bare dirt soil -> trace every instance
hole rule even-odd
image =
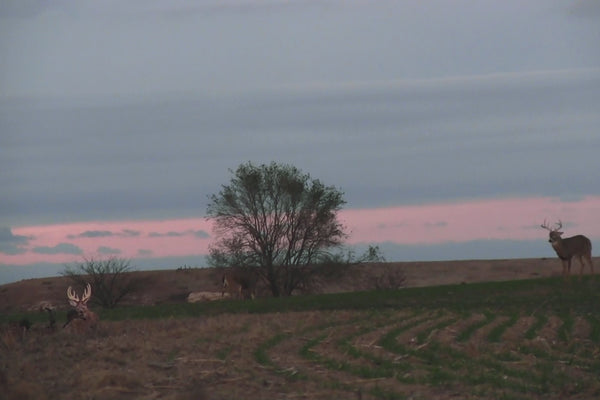
[[[560,332],[566,317],[551,315],[544,320],[532,315],[485,315],[477,313],[465,315],[446,310],[420,311],[408,309],[365,311],[318,311],[260,314],[227,314],[195,318],[123,321],[101,321],[96,330],[79,334],[65,330],[51,332],[38,328],[26,333],[5,327],[0,338],[0,400],[27,399],[164,399],[181,400],[204,399],[374,399],[378,398],[441,399],[525,398],[530,399],[599,398],[600,384],[597,378],[599,350],[596,343],[590,340],[591,322],[578,316],[569,321],[572,327],[566,337]],[[390,269],[402,269],[407,287],[498,280],[508,280],[560,275],[560,261],[549,259],[377,264],[354,269],[347,277],[323,286],[321,291],[330,292],[369,289],[373,282],[371,278]],[[151,283],[131,301],[132,305],[184,301],[190,291],[218,291],[220,277],[217,270],[195,270],[137,272]],[[0,313],[11,313],[17,310],[34,309],[41,300],[64,304],[67,282],[63,277],[21,281],[0,287]],[[500,339],[492,341],[491,334],[499,326],[506,326]]]

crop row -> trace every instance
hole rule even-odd
[[[594,397],[600,394],[598,350],[598,322],[595,318],[571,314],[509,315],[494,312],[472,313],[459,313],[452,311],[430,311],[376,310],[357,314],[354,318],[332,318],[326,323],[309,327],[295,334],[278,333],[259,345],[256,360],[276,373],[288,373],[288,379],[317,381],[326,388],[336,387],[374,398],[424,398],[441,394],[469,395],[473,398],[505,398],[524,399],[540,397],[557,398],[574,395]]]

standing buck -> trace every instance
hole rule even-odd
[[[95,327],[99,317],[87,307],[87,303],[91,297],[92,292],[91,290],[91,286],[88,282],[81,299],[79,297],[74,291],[71,286],[68,287],[67,292],[67,296],[69,303],[73,308],[67,315],[67,321],[63,327],[71,326],[74,331],[83,332],[91,329]]]
[[[234,272],[228,271],[223,274],[222,279],[222,290],[221,294],[223,298],[226,291],[229,293],[232,298],[245,299],[255,299],[256,284],[255,279],[252,278],[249,273],[243,273],[240,271]]]
[[[546,221],[540,226],[549,231],[549,241],[559,258],[561,259],[563,267],[563,277],[566,279],[570,273],[571,265],[571,261],[573,257],[578,257],[581,265],[580,278],[581,278],[585,264],[584,259],[588,262],[593,275],[593,265],[591,257],[592,245],[590,240],[586,237],[582,235],[577,235],[572,237],[564,238],[560,237],[564,232],[558,231],[563,227],[561,222],[559,219],[555,229],[550,228],[546,223]]]

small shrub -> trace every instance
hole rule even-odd
[[[129,260],[112,257],[104,260],[86,259],[82,262],[72,265],[67,265],[62,274],[67,277],[77,286],[84,288],[89,282],[92,286],[93,300],[104,308],[113,308],[127,296],[137,291],[143,286],[146,282],[128,273],[134,270]]]
[[[406,277],[402,270],[395,268],[387,268],[379,274],[374,274],[369,276],[369,289],[378,290],[396,290],[401,288],[405,286],[406,282]]]

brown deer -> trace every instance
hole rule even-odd
[[[585,266],[584,259],[589,265],[593,275],[592,250],[592,246],[591,242],[586,236],[580,235],[572,236],[574,237],[562,238],[561,235],[565,232],[559,231],[562,227],[562,223],[560,220],[555,224],[556,228],[552,229],[545,222],[540,226],[549,231],[549,240],[558,257],[561,259],[563,267],[563,276],[565,279],[570,275],[571,263],[572,257],[578,257],[581,265],[580,274],[580,280]]]
[[[92,292],[90,283],[88,283],[81,298],[75,293],[71,286],[68,287],[67,292],[67,296],[69,303],[73,308],[67,315],[67,321],[63,326],[63,328],[70,326],[77,332],[83,332],[95,328],[99,317],[87,307],[87,303],[91,297]]]
[[[228,271],[223,274],[222,279],[222,298],[227,290],[232,298],[247,299],[255,299],[255,280],[247,274],[244,274],[240,272],[234,272]]]

